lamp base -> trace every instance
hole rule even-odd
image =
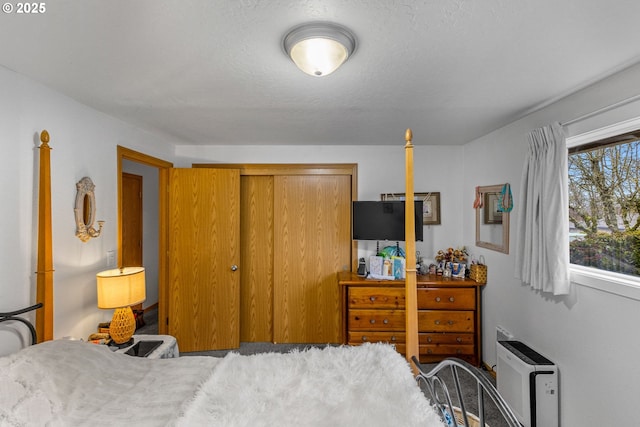
[[[122,345],[129,342],[136,328],[136,322],[131,308],[128,305],[127,307],[117,308],[114,312],[112,320],[110,324],[109,333],[114,343],[118,345]]]

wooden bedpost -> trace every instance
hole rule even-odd
[[[417,300],[415,234],[414,180],[412,133],[411,129],[407,129],[405,136],[406,143],[405,148],[405,158],[406,162],[405,171],[405,215],[406,269],[405,294],[406,338],[406,358],[416,376],[419,370],[413,364],[411,360],[413,356],[419,357]]]
[[[43,130],[40,135],[41,145],[39,149],[40,153],[39,172],[38,238],[37,281],[37,303],[42,303],[43,307],[36,312],[36,329],[38,343],[53,339],[53,270],[51,208],[51,191],[50,158],[49,135],[47,131]]]

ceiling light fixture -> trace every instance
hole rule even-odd
[[[285,37],[283,43],[285,51],[293,61],[303,72],[316,77],[326,76],[332,73],[352,55],[356,47],[356,39],[352,32],[346,28],[337,24],[324,22],[313,22],[294,27]]]

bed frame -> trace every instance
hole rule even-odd
[[[36,330],[32,323],[26,319],[18,316],[25,313],[36,310],[43,306],[42,302],[37,304],[21,309],[10,312],[0,312],[0,323],[7,321],[16,321],[22,323],[27,326],[30,332],[31,336],[31,345],[35,344],[37,341],[37,337]]]
[[[406,261],[405,302],[406,324],[406,357],[412,368],[417,381],[425,386],[433,402],[442,411],[444,420],[450,425],[462,425],[470,427],[470,420],[476,420],[480,422],[472,425],[485,426],[485,419],[484,396],[487,395],[492,400],[509,427],[521,427],[514,414],[492,384],[477,368],[462,360],[455,358],[450,358],[441,362],[429,372],[424,372],[419,362],[417,307],[415,234],[413,156],[412,133],[411,129],[407,129],[405,135],[405,217]],[[459,370],[465,371],[475,380],[477,392],[477,405],[478,417],[468,413],[461,391]],[[440,376],[450,369],[456,395],[456,399],[452,401],[451,395],[445,382]]]

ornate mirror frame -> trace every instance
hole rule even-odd
[[[93,227],[96,215],[96,206],[94,190],[95,186],[89,177],[83,177],[76,185],[77,191],[74,210],[76,225],[76,235],[82,242],[86,242],[92,238],[99,237],[105,221],[97,221],[99,226],[97,230]]]
[[[501,220],[487,220],[487,213],[491,206],[485,206],[489,198],[485,196],[495,193],[500,193],[503,187],[502,183],[501,185],[483,186],[478,187],[480,195],[483,201],[483,206],[476,209],[476,246],[481,247],[508,254],[509,252],[509,212],[501,212]],[[488,226],[497,227],[501,226],[502,230],[502,238],[500,242],[496,241],[481,240],[486,239],[486,235],[481,236],[481,229],[483,224]]]

